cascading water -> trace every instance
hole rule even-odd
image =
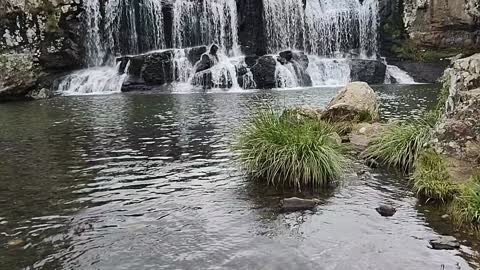
[[[225,49],[228,55],[240,55],[238,39],[237,9],[235,0],[205,0],[201,1],[187,0],[176,0],[173,5],[173,45],[177,48],[181,48],[207,44],[216,44],[221,48]]]
[[[118,70],[118,64],[116,68],[108,67],[95,67],[75,72],[67,76],[57,84],[58,91],[65,95],[92,94],[99,94],[116,93],[120,92],[124,81],[128,75],[126,74],[119,75]],[[128,70],[128,63],[126,68]]]
[[[291,63],[283,65],[278,62],[277,63],[275,73],[276,88],[292,88],[300,86],[298,82],[299,80],[297,76]]]
[[[119,92],[127,74],[119,75],[114,62],[115,53],[133,54],[165,47],[165,43],[163,31],[163,22],[161,1],[153,0],[130,1],[126,0],[112,0],[105,2],[98,0],[84,0],[86,24],[88,30],[85,44],[88,69],[72,73],[64,78],[58,85],[57,91],[67,94],[81,94]]]
[[[303,50],[310,54],[325,56],[333,56],[340,53],[351,53],[352,50],[356,50],[358,54],[364,57],[376,56],[377,46],[378,4],[377,0],[366,0],[362,3],[357,0],[306,0],[305,5],[303,0],[264,0],[264,10],[266,34],[269,53],[274,53],[282,50],[291,49]]]
[[[86,44],[86,61],[91,69],[73,73],[59,84],[59,90],[68,93],[116,92],[120,89],[117,82],[125,80],[126,74],[118,75],[114,57],[118,55],[134,55],[154,50],[165,49],[167,43],[173,44],[171,63],[167,65],[169,69],[167,82],[172,82],[183,88],[190,84],[224,88],[242,88],[249,89],[255,87],[254,77],[240,51],[238,35],[238,17],[236,0],[172,0],[168,1],[152,0],[84,0],[85,16],[88,29]],[[377,34],[378,0],[263,0],[266,42],[268,51],[273,54],[283,50],[304,50],[309,56],[302,55],[302,59],[286,60],[276,65],[275,78],[277,87],[287,87],[327,85],[341,85],[348,82],[350,73],[349,57],[376,58],[377,52]],[[216,44],[219,48],[215,63],[196,77],[196,68],[188,49],[193,46]],[[165,29],[165,21],[171,22],[171,30]]]
[[[416,84],[415,80],[406,72],[398,67],[393,65],[387,65],[385,77],[385,83],[388,84],[394,83],[401,84]]]
[[[317,56],[308,56],[309,61],[309,65],[306,72],[310,75],[312,81],[312,85],[316,86],[329,85],[343,85],[347,84],[350,80],[350,66],[347,59],[337,59],[321,58]]]

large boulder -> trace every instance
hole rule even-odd
[[[251,71],[253,75],[253,78],[256,84],[259,89],[270,89],[276,87],[276,81],[275,74],[277,62],[273,56],[262,56],[257,60],[255,65],[252,67]]]
[[[352,82],[345,86],[328,105],[322,118],[334,121],[350,121],[357,122],[378,120],[378,113],[379,105],[377,96],[373,89],[365,82]]]
[[[182,58],[189,62],[191,66],[197,66],[197,72],[206,70],[215,65],[207,53],[207,46],[199,46],[197,47],[182,49],[173,49],[161,51],[155,51],[143,54],[130,56],[123,56],[116,59],[119,64],[119,73],[125,72],[129,74],[128,78],[124,83],[121,91],[142,90],[148,90],[153,86],[171,83],[179,79],[180,70],[178,70],[177,61]],[[205,62],[199,60],[205,56]]]
[[[351,72],[350,76],[352,81],[362,81],[371,84],[383,84],[385,80],[386,66],[382,61],[378,60],[353,59],[352,59],[350,63],[350,68]]]
[[[24,99],[28,99],[30,92],[35,90],[38,82],[42,74],[41,70],[38,65],[33,60],[33,56],[26,54],[6,54],[4,55],[0,55],[0,101],[6,101]]]

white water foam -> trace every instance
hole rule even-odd
[[[400,84],[416,84],[415,80],[406,72],[398,67],[393,65],[387,65],[386,69],[385,80],[385,84],[389,84],[393,83]]]
[[[63,95],[82,95],[105,94],[117,93],[121,92],[122,85],[128,75],[125,73],[121,75],[118,72],[119,65],[116,67],[110,67],[110,66],[90,68],[78,71],[68,75],[59,82],[56,90]],[[128,63],[126,69],[128,69]]]

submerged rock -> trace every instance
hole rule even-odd
[[[389,217],[393,216],[396,212],[397,211],[395,207],[384,205],[382,205],[374,209],[380,214],[380,215],[385,217]]]
[[[378,99],[376,94],[368,84],[364,82],[353,82],[344,87],[328,105],[324,114],[323,118],[328,120],[341,122],[342,121],[352,121],[357,122],[377,120],[378,118]]]
[[[439,238],[431,240],[429,242],[433,249],[440,250],[451,250],[460,248],[460,244],[455,237],[449,236],[440,236]]]
[[[303,199],[295,197],[291,197],[293,198],[287,198],[282,200],[281,206],[282,210],[287,211],[297,211],[310,210],[314,209],[319,202],[319,200],[317,199]]]

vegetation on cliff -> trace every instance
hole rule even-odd
[[[445,203],[453,199],[458,192],[458,186],[450,181],[450,176],[447,167],[447,163],[444,157],[436,153],[432,149],[427,149],[419,155],[418,159],[415,163],[415,168],[412,179],[413,179],[413,185],[414,189],[419,196],[428,200],[433,200]]]

